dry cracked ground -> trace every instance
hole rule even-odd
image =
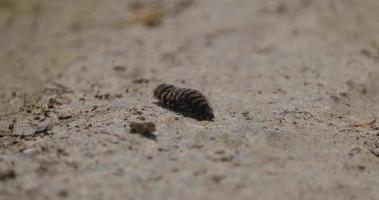
[[[215,199],[286,199],[291,200],[334,199],[379,199],[379,124],[378,118],[379,82],[379,0],[163,0],[159,1],[89,0],[0,0],[0,200],[23,199]],[[214,121],[198,121],[164,109],[153,103],[153,90],[160,82],[200,90],[208,97],[216,116]],[[129,123],[146,121],[156,124],[156,140],[131,133]]]

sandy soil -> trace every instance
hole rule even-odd
[[[379,0],[172,0],[136,2],[118,0],[106,1],[98,0],[64,1],[56,0],[0,0],[0,199],[219,199],[287,199],[292,200],[315,199],[379,199],[379,124],[376,120],[378,116],[379,84]],[[201,90],[208,98],[216,114],[215,122],[194,120],[154,105],[152,91],[160,82]],[[129,132],[129,122],[152,121],[156,126],[156,141]]]

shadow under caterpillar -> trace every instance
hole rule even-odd
[[[175,112],[183,114],[185,116],[197,119],[198,120],[206,120],[213,121],[214,117],[213,111],[208,102],[205,96],[196,90],[192,89],[182,88],[167,84],[158,85],[154,91],[154,97],[158,99],[158,104],[163,107],[167,108]]]

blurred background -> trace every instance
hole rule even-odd
[[[376,122],[379,95],[379,0],[106,0],[0,0],[0,199],[50,199],[54,198],[85,199],[144,199],[232,199],[250,199],[254,196],[258,199],[375,199],[379,196],[378,168],[379,144]],[[151,103],[153,87],[164,82],[200,90],[209,97],[216,114],[216,121],[209,124],[190,120],[156,107]],[[157,126],[158,142],[154,143],[130,134],[127,125],[132,120],[153,121]]]

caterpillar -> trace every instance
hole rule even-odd
[[[214,117],[213,111],[208,102],[205,96],[198,91],[193,89],[181,88],[172,85],[166,84],[159,84],[154,91],[154,97],[158,99],[158,104],[163,107],[167,108],[175,112],[183,114],[185,116],[197,119],[198,120],[206,120],[213,121]]]

